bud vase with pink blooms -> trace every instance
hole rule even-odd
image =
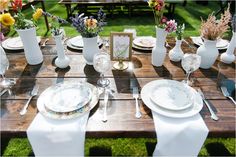
[[[168,21],[166,17],[163,16],[163,13],[165,8],[165,4],[164,0],[149,0],[148,3],[149,6],[153,11],[155,21],[156,29],[156,44],[152,50],[152,64],[157,67],[162,66],[166,56],[166,51],[167,51],[165,47],[165,42],[167,34],[172,32],[176,30],[177,23],[173,20]]]

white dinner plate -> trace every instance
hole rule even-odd
[[[154,87],[153,87],[151,92],[150,99],[157,105],[165,109],[172,110],[181,110],[186,109],[191,106],[193,101],[192,92],[189,92],[189,88],[181,82],[170,80],[160,80],[156,82]]]
[[[142,47],[137,46],[133,44],[132,43],[132,47],[135,49],[143,51],[150,51],[154,48],[151,47],[151,48],[146,47],[148,48]]]
[[[92,96],[92,92],[89,86],[86,85],[88,84],[83,84],[80,83],[76,84],[58,84],[49,89],[52,89],[48,91],[48,97],[50,98],[45,104],[46,109],[56,112],[63,113],[67,112],[71,112],[79,109],[85,106],[90,100]]]
[[[216,45],[217,49],[221,50],[226,49],[228,48],[229,42],[230,41],[221,38],[219,40],[218,38]],[[191,37],[192,40],[194,44],[195,44],[199,46],[203,44],[203,42],[201,38],[202,37]]]
[[[18,37],[10,38],[7,39],[2,42],[2,47],[9,50],[22,50],[23,48],[23,44],[19,36]],[[38,43],[40,43],[41,39],[40,35],[39,37],[38,35],[37,38]]]
[[[178,118],[184,118],[193,116],[200,112],[203,106],[203,102],[200,95],[196,92],[193,88],[189,87],[190,92],[194,93],[193,94],[193,103],[191,107],[187,108],[184,110],[180,110],[176,111],[172,110],[168,110],[163,108],[158,105],[155,104],[150,98],[151,92],[153,91],[153,87],[155,87],[156,83],[158,83],[159,80],[155,80],[148,83],[142,88],[141,93],[141,97],[145,105],[150,109],[155,112],[159,114],[167,117]]]
[[[66,41],[68,42],[66,43],[68,47],[69,47],[76,50],[82,50],[83,48],[83,41],[82,36],[77,36],[72,38]],[[102,40],[99,36],[98,38],[98,46],[100,47],[102,44]]]
[[[154,47],[156,42],[156,38],[149,36],[145,36],[147,37],[138,37],[133,40],[133,44],[139,47],[148,48],[153,48]]]
[[[65,82],[54,85],[49,87],[44,91],[42,92],[37,101],[37,107],[40,113],[44,116],[49,118],[61,120],[64,119],[70,119],[82,116],[83,115],[88,112],[95,107],[98,101],[98,92],[97,88],[93,85],[89,83],[85,82],[83,84],[87,86],[91,89],[92,93],[92,96],[90,100],[86,105],[82,107],[77,110],[70,112],[63,113],[55,112],[48,110],[45,108],[45,104],[51,100],[50,94],[52,90],[54,90],[58,85],[63,86],[75,86],[79,83],[78,82],[68,81],[69,82]]]

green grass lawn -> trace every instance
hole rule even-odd
[[[125,156],[146,156],[151,155],[156,143],[156,139],[142,138],[116,138],[96,139],[86,138],[85,152],[86,156],[91,155],[102,155]],[[185,23],[186,27],[185,36],[190,36],[199,35],[200,17],[207,18],[208,14],[219,9],[219,7],[216,1],[211,1],[207,6],[197,5],[195,2],[189,1],[186,7],[184,7],[179,3],[176,8],[174,17],[178,23]],[[153,17],[151,13],[140,15],[140,12],[139,15],[130,18],[126,15],[121,14],[107,19],[108,24],[100,35],[103,36],[108,36],[111,31],[122,31],[126,28],[135,28],[137,31],[137,35],[148,35],[155,36],[154,23]],[[235,138],[223,139],[217,138],[208,138],[205,142],[203,147],[200,152],[199,156],[214,156],[218,155],[225,156],[235,156]],[[27,138],[14,138],[9,140],[1,139],[1,154],[4,156],[28,156],[32,155],[32,150]],[[64,6],[60,5],[53,1],[47,2],[46,0],[46,10],[53,14],[61,17],[66,19],[66,10]],[[46,33],[46,29],[43,17],[39,22],[37,31],[38,35],[45,36],[43,35],[50,36],[50,33],[47,34]],[[78,35],[75,29],[69,25],[68,26],[64,26],[67,36],[74,36]],[[16,35],[15,31],[11,31],[8,36]],[[29,16],[31,15],[30,9],[24,12]],[[230,35],[226,33],[226,38]]]

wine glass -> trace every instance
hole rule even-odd
[[[93,61],[93,65],[96,71],[100,73],[101,73],[101,78],[97,81],[97,85],[101,87],[105,87],[109,85],[110,81],[108,79],[104,78],[104,73],[110,69],[110,57],[107,53],[103,52],[102,53],[98,53],[94,55]]]
[[[10,88],[15,84],[15,81],[12,79],[6,79],[5,77],[5,73],[7,69],[8,71],[9,63],[9,62],[5,53],[4,49],[0,46],[1,57],[0,62],[0,74],[2,78],[1,83],[0,81],[0,85],[1,87],[9,89]]]
[[[185,54],[182,59],[181,64],[183,68],[186,72],[187,77],[186,80],[182,81],[184,82],[191,86],[192,84],[191,80],[190,79],[190,74],[195,71],[200,67],[201,60],[201,56],[200,56],[196,54]]]

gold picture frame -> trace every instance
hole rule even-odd
[[[122,32],[111,32],[110,37],[110,52],[111,60],[114,61],[118,61],[113,66],[114,68],[119,70],[123,70],[129,67],[128,66],[124,61],[130,61],[132,56],[132,40],[133,36],[132,33]]]

